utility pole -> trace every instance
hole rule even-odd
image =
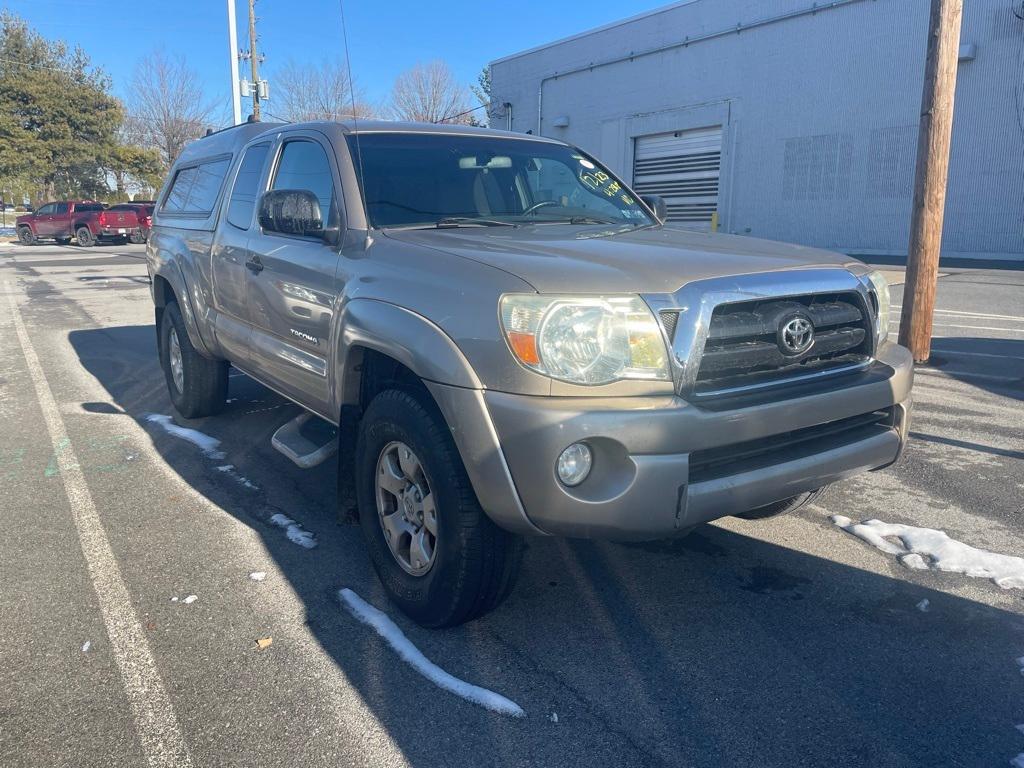
[[[260,82],[258,70],[259,60],[257,45],[255,5],[255,0],[248,0],[249,38],[250,45],[249,56],[251,67],[252,83],[253,119],[257,122],[261,120],[260,109]]]
[[[930,355],[933,318],[946,196],[958,62],[963,0],[932,0],[917,157],[910,238],[904,297],[902,304],[899,342],[910,349],[915,363],[927,362]]]
[[[229,37],[229,55],[231,79],[233,125],[237,125],[241,123],[240,87],[238,71],[238,50],[235,0],[227,0],[228,27]]]

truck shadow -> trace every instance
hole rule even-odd
[[[144,421],[149,413],[172,414],[155,354],[152,326],[73,331],[69,337],[82,365],[104,386],[113,402],[83,405],[100,417],[136,419],[147,429],[161,461],[220,509],[256,531],[303,605],[309,631],[413,765],[609,765],[764,766],[823,765],[908,766],[1004,764],[1024,749],[1024,738],[1013,726],[1024,721],[1023,683],[1016,659],[1024,655],[1024,622],[1018,614],[928,588],[927,583],[961,584],[961,577],[911,574],[894,564],[888,577],[757,539],[772,521],[724,527],[704,526],[684,540],[628,545],[547,539],[530,541],[519,586],[500,610],[470,625],[440,633],[418,629],[387,604],[368,563],[358,527],[336,524],[334,463],[302,471],[270,447],[271,432],[298,412],[295,407],[241,374],[231,377],[230,401],[222,416],[177,422],[218,438],[229,462],[260,488],[251,491],[219,471],[198,450]],[[495,715],[435,688],[384,648],[379,637],[340,608],[336,591],[348,586],[389,614],[426,656],[453,674],[511,697],[528,712],[525,721]],[[280,511],[317,535],[317,549],[301,550],[268,521]],[[819,533],[841,559],[875,555],[822,519]]]

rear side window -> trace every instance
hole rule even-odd
[[[170,189],[165,199],[161,210],[168,213],[197,214],[207,215],[212,211],[229,165],[229,159],[225,158],[181,169],[176,173]]]
[[[321,214],[326,221],[334,217],[334,185],[330,162],[324,150],[319,143],[305,140],[295,140],[285,143],[272,189],[277,190],[303,190],[310,191],[318,198],[321,208]]]
[[[269,147],[269,143],[261,143],[251,147],[246,151],[239,168],[229,202],[227,217],[228,222],[238,228],[244,230],[248,229],[251,223],[257,195],[259,182],[264,163]]]
[[[54,213],[59,214],[63,214],[68,213],[69,208],[68,203],[57,203],[55,209]]]
[[[112,211],[116,212],[121,211],[133,211],[136,209],[132,206],[126,205],[116,205],[107,209],[108,211]],[[81,208],[78,209],[81,210]]]
[[[95,203],[93,204],[75,204],[75,212],[96,212],[105,210],[102,204]]]

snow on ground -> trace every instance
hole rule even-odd
[[[220,442],[219,440],[196,430],[179,426],[173,422],[170,416],[159,414],[150,414],[145,418],[149,422],[159,424],[168,433],[192,443],[201,449],[206,456],[213,459],[223,459],[226,455],[219,450]]]
[[[258,486],[249,481],[246,477],[239,475],[235,470],[235,465],[230,464],[215,467],[215,469],[230,476],[244,486],[252,490],[259,490]]]
[[[91,641],[87,641],[82,645],[81,650],[83,652],[87,652],[90,650],[91,646]]]
[[[451,675],[426,658],[387,615],[366,602],[352,590],[345,588],[338,593],[342,602],[355,618],[373,628],[395,651],[404,661],[437,686],[492,711],[516,717],[525,717],[525,712],[518,704],[490,690],[473,685]]]
[[[272,515],[270,520],[273,524],[285,529],[287,537],[290,541],[308,549],[314,548],[317,543],[313,534],[303,529],[300,525],[290,518],[283,514],[279,513]]]
[[[1014,758],[1010,761],[1010,765],[1016,768],[1024,768],[1024,753],[1020,753]]]
[[[899,524],[892,524],[877,520],[855,523],[845,516],[835,515],[831,519],[835,524],[885,553],[896,556],[904,566],[917,570],[934,570],[990,579],[1002,589],[1024,588],[1024,558],[985,551],[952,539],[944,531]]]
[[[261,571],[249,573],[249,578],[254,581],[260,582],[264,581],[266,577],[266,573]]]

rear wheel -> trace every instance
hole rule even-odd
[[[79,246],[84,247],[90,247],[96,244],[96,239],[88,227],[83,226],[76,229],[76,236]]]
[[[228,380],[228,365],[226,361],[211,360],[199,354],[191,343],[178,305],[172,301],[164,309],[161,322],[160,345],[159,353],[170,397],[175,408],[184,418],[197,418],[215,414],[223,408],[227,394]]]
[[[37,241],[36,237],[30,227],[26,226],[21,226],[17,231],[19,242],[24,245],[34,245]]]
[[[361,422],[355,457],[355,466],[360,523],[372,563],[391,600],[415,622],[430,629],[457,625],[478,617],[497,607],[511,591],[518,573],[522,552],[522,539],[497,527],[480,508],[444,419],[426,393],[389,389],[374,398]]]
[[[137,233],[132,233],[129,237],[129,241],[133,244],[142,244],[146,242],[146,237],[139,232],[135,232]]]
[[[793,512],[819,499],[826,489],[821,488],[811,492],[808,492],[736,515],[736,517],[748,520],[758,520]]]

